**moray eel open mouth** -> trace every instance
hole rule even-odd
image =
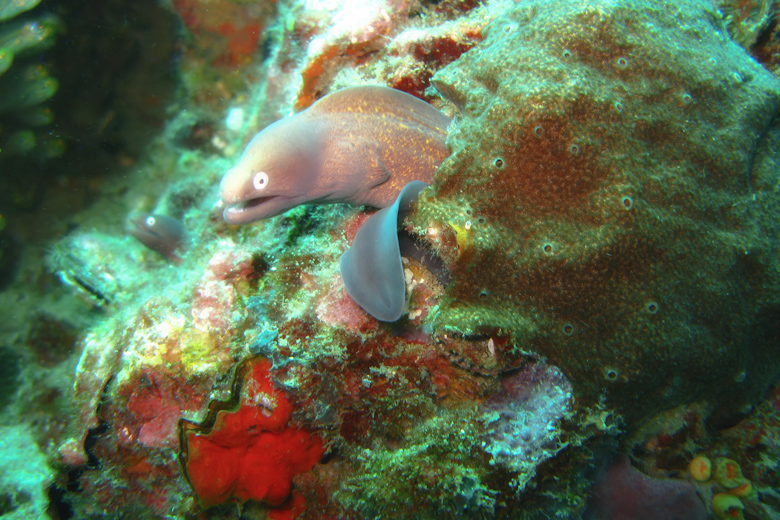
[[[258,197],[235,203],[226,205],[223,213],[223,217],[225,221],[231,224],[240,224],[262,219],[267,218],[280,212],[279,209],[290,206],[290,197],[277,196],[272,196]]]
[[[235,206],[240,206],[242,210],[255,207],[274,199],[277,196],[267,196],[263,197],[259,197],[251,199],[238,204]]]

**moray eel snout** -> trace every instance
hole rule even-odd
[[[258,183],[257,178],[266,179],[259,181],[268,184],[268,175],[264,172],[258,172],[251,176],[253,180],[253,188],[248,188],[242,184],[237,188],[230,183],[237,177],[246,178],[248,174],[230,171],[226,175],[220,186],[221,199],[226,206],[223,212],[223,219],[229,223],[238,224],[260,219],[267,215],[277,214],[290,206],[289,197],[263,193],[264,185],[257,189]]]

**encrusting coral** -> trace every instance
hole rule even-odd
[[[171,265],[132,239],[83,230],[64,238],[51,254],[52,270],[99,305],[104,318],[81,337],[73,403],[77,417],[60,446],[64,494],[78,517],[91,518],[102,514],[221,518],[458,518],[578,519],[588,509],[617,519],[616,503],[644,515],[654,506],[673,517],[703,518],[711,504],[694,491],[714,481],[685,481],[687,463],[722,426],[734,424],[777,376],[780,297],[777,149],[780,144],[780,83],[728,38],[721,18],[707,0],[463,2],[446,0],[433,3],[375,2],[365,8],[371,27],[336,27],[335,8],[279,1],[259,82],[233,98],[226,124],[211,127],[210,150],[180,149],[180,121],[169,128],[165,167],[179,168],[183,180],[163,189],[156,207],[180,218],[192,242],[180,265]],[[250,225],[232,226],[223,219],[216,186],[247,142],[266,124],[343,87],[378,83],[405,89],[454,117],[443,154],[419,158],[440,166],[405,218],[390,220],[388,236],[414,239],[415,255],[399,242],[405,297],[400,319],[384,324],[366,313],[346,293],[338,262],[343,253],[367,256],[357,236],[373,217],[367,209],[344,204],[300,206]],[[190,28],[208,18],[207,2],[175,2]],[[606,449],[628,452],[600,478],[592,471],[596,454]],[[774,478],[752,461],[742,466],[754,487],[766,490]],[[270,179],[251,171],[248,180],[258,189]]]

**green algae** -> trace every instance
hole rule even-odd
[[[480,432],[470,411],[444,412],[423,422],[410,432],[404,447],[396,449],[367,448],[350,450],[351,459],[357,464],[352,476],[346,479],[336,493],[336,498],[348,508],[357,510],[367,517],[386,518],[408,518],[409,512],[414,511],[415,518],[432,519],[456,515],[460,518],[491,518],[494,512],[497,492],[484,483],[480,447]]]

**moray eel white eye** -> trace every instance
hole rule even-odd
[[[266,188],[268,184],[269,180],[268,174],[262,171],[256,173],[253,179],[253,185],[256,190],[262,190]]]
[[[152,216],[148,216],[145,220],[145,225],[149,228],[155,227],[156,221],[155,217]]]

